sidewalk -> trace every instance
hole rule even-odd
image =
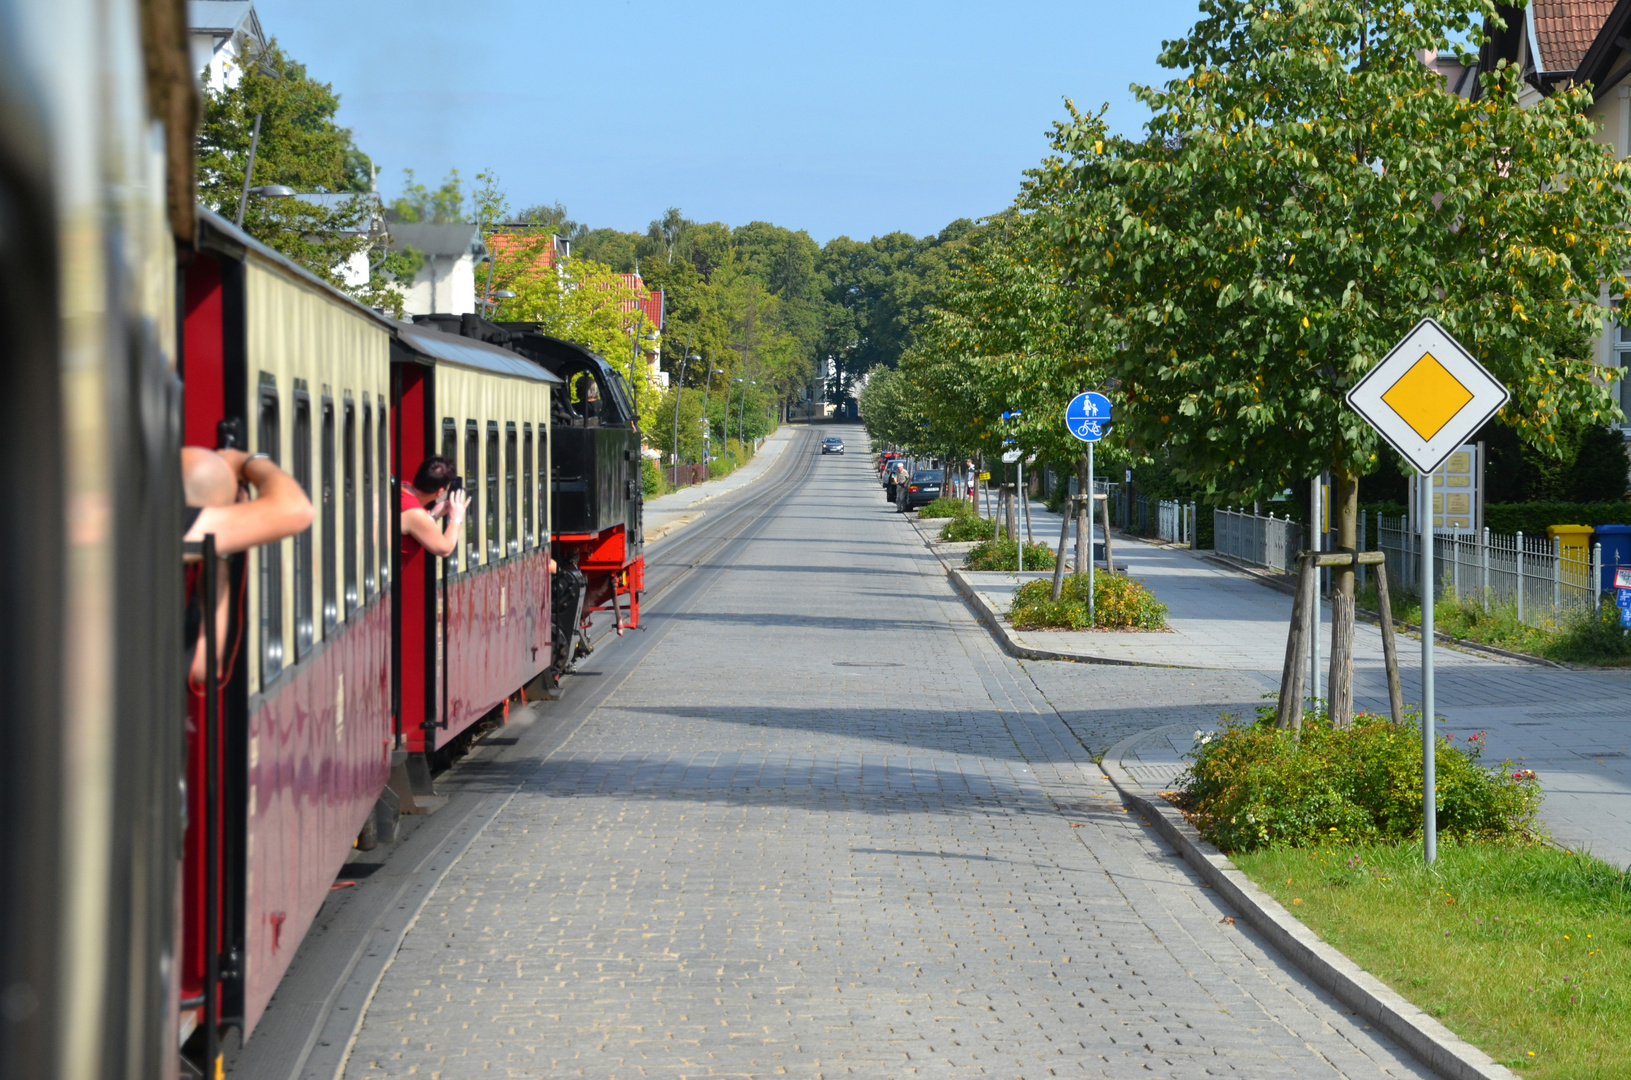
[[[1556,841],[1623,867],[1631,865],[1631,670],[1568,670],[1462,651],[1441,643],[1435,652],[1439,732],[1459,741],[1481,730],[1488,732],[1484,760],[1491,765],[1507,760],[1538,771],[1546,798],[1540,815]],[[1040,631],[1012,632],[1027,647],[1115,662],[1232,670],[1253,675],[1267,694],[1279,689],[1292,597],[1204,557],[1204,553],[1114,536],[1114,556],[1169,606],[1170,634]],[[1128,749],[1122,767],[1152,786],[1170,786],[1194,737],[1194,723],[1155,729]],[[1356,625],[1355,707],[1385,714],[1388,706],[1378,626]],[[1006,612],[1017,583],[1016,574],[959,572],[997,612]],[[1420,638],[1399,634],[1401,677],[1407,708],[1420,701]],[[1059,518],[1032,504],[1035,538],[1054,546],[1058,538]],[[1323,612],[1322,648],[1329,649],[1329,610]],[[962,556],[946,550],[947,563],[959,564]]]
[[[796,431],[792,425],[784,424],[769,436],[752,459],[727,477],[685,487],[656,498],[646,500],[644,504],[644,530],[648,544],[703,516],[703,511],[696,509],[698,505],[708,500],[737,490],[761,477],[781,454]]]

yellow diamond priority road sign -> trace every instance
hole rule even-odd
[[[1508,391],[1433,319],[1424,319],[1348,393],[1347,402],[1419,471],[1430,474],[1508,401]]]

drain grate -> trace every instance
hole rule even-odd
[[[833,662],[833,666],[851,668],[898,668],[906,666],[896,662]]]
[[[1583,758],[1592,759],[1623,759],[1629,757],[1625,752],[1615,751],[1589,752],[1575,751],[1576,755]]]

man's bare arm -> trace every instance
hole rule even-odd
[[[294,535],[309,527],[313,519],[313,508],[303,489],[291,476],[265,457],[239,458],[228,450],[222,454],[242,477],[257,489],[257,499],[227,506],[203,508],[183,540],[196,541],[213,532],[217,551],[221,555],[233,554]]]

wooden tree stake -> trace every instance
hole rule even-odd
[[[1376,567],[1376,578],[1379,614],[1381,626],[1385,669],[1388,687],[1391,720],[1396,725],[1403,724],[1403,701],[1390,599],[1387,573],[1385,563],[1378,563]]]
[[[1301,557],[1295,593],[1277,714],[1277,726],[1282,729],[1291,728],[1300,730],[1306,666],[1302,660],[1307,650],[1308,610],[1312,605],[1308,602],[1316,576],[1314,560],[1308,553]]]

